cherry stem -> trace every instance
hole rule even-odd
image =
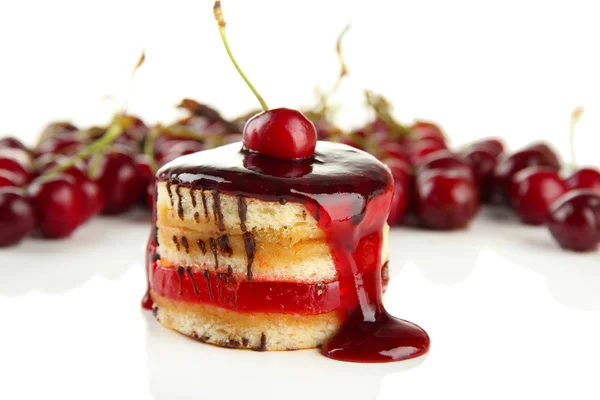
[[[581,118],[583,114],[584,110],[582,107],[578,106],[579,107],[574,108],[571,114],[569,133],[570,151],[571,160],[573,169],[577,167],[575,147],[575,130],[576,126]]]
[[[112,120],[104,135],[68,159],[66,162],[56,166],[43,174],[42,179],[47,179],[67,170],[79,162],[84,160],[93,155],[88,171],[88,176],[94,178],[97,174],[102,156],[106,147],[116,140],[123,132],[126,127],[131,124],[131,120],[126,117],[124,111],[115,115]],[[130,84],[137,71],[145,61],[145,53],[143,50],[138,60],[132,71],[129,82]],[[126,98],[124,110],[126,109],[131,87],[130,85]]]
[[[336,43],[336,52],[338,60],[340,67],[340,71],[336,81],[329,95],[336,93],[344,77],[348,76],[348,70],[346,62],[343,56],[342,49],[342,42],[345,36],[352,26],[350,21],[339,34]]]
[[[79,162],[101,150],[118,138],[124,129],[120,114],[115,117],[104,135],[67,160],[66,162],[56,166],[44,174],[44,177],[51,177],[67,170]],[[90,175],[94,175],[92,172],[92,168],[90,168]]]
[[[395,120],[390,111],[390,102],[384,97],[369,90],[364,91],[367,103],[375,112],[377,116],[387,125],[390,127],[392,138],[396,138],[407,135],[411,132]]]
[[[229,57],[239,74],[251,90],[261,105],[261,106],[265,112],[269,109],[265,101],[252,84],[244,73],[234,57],[228,43],[226,35],[226,23],[224,19],[221,6],[221,2],[217,0],[214,2],[213,11],[214,16],[218,24],[219,28],[219,32],[223,43]]]
[[[142,50],[142,51],[138,60],[134,67],[130,76],[128,85],[127,92],[125,99],[125,103],[123,109],[123,115],[127,109],[130,97],[132,90],[132,82],[135,75],[139,68],[144,64],[146,56],[145,55],[145,50]]]

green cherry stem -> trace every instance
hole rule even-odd
[[[65,162],[52,168],[41,177],[44,179],[50,178],[69,169],[79,162],[91,156],[92,158],[88,173],[90,177],[94,178],[97,174],[102,155],[107,147],[118,138],[129,125],[131,122],[125,115],[123,111],[114,115],[112,120],[104,135],[71,157]],[[133,70],[130,79],[130,83],[139,67],[145,62],[145,52],[142,53]],[[128,92],[127,99],[130,97]]]
[[[213,11],[214,16],[218,24],[219,28],[219,32],[223,43],[229,57],[239,74],[251,90],[260,103],[264,111],[266,111],[269,109],[266,103],[262,97],[252,84],[244,73],[234,57],[228,43],[226,35],[226,23],[224,19],[221,6],[221,2],[217,0],[214,2]]]
[[[569,131],[570,155],[571,159],[572,167],[575,168],[577,167],[576,155],[575,146],[575,130],[577,125],[583,114],[584,110],[582,107],[578,106],[578,107],[574,108],[571,114],[570,124]]]
[[[338,60],[340,67],[340,71],[337,78],[335,83],[331,90],[330,95],[336,93],[340,85],[344,78],[348,75],[348,71],[347,64],[343,55],[342,48],[342,43],[345,36],[351,27],[350,21],[339,34],[336,43],[336,52]]]
[[[121,116],[119,115],[114,118],[105,134],[100,138],[86,147],[63,163],[51,169],[43,175],[50,177],[65,171],[72,167],[77,163],[83,160],[101,150],[106,146],[113,142],[123,131],[123,125],[120,120]]]

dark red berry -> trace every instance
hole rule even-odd
[[[413,164],[418,164],[426,157],[438,151],[447,149],[446,145],[436,140],[428,139],[424,139],[411,143],[411,147],[410,152],[411,156],[411,160]]]
[[[152,165],[151,161],[149,157],[145,155],[137,155],[135,159],[139,176],[142,182],[142,192],[140,197],[142,200],[143,204],[148,204],[148,195],[152,196],[152,192],[154,185],[155,175],[152,169]]]
[[[404,161],[408,162],[409,159],[407,146],[403,146],[402,144],[394,142],[381,142],[378,146],[379,159],[384,159],[391,158],[400,159]]]
[[[491,200],[493,192],[493,174],[497,161],[497,156],[486,148],[482,147],[469,147],[462,155],[463,160],[470,166],[474,174],[477,185],[479,189],[481,201],[483,202],[487,202]]]
[[[314,124],[303,115],[300,111],[286,108],[268,110],[256,115],[247,122],[243,131],[243,144],[247,149],[269,156],[286,159],[298,159],[312,157],[316,148],[317,136]]]
[[[561,246],[566,249],[576,251],[589,251],[597,249],[600,242],[600,196],[597,192],[587,189],[581,189],[569,192],[554,203],[551,207],[548,216],[548,225],[551,233]]]
[[[518,172],[528,167],[535,166],[545,166],[556,170],[560,170],[560,165],[555,162],[547,153],[538,149],[526,149],[514,153],[509,156],[499,160],[494,170],[494,186],[496,191],[508,202],[510,193],[510,186],[514,175]]]
[[[157,159],[159,164],[163,165],[181,156],[190,154],[198,152],[203,150],[207,147],[202,142],[191,140],[177,140],[175,141],[168,142],[168,147],[168,151],[164,152],[164,149],[167,145],[163,143],[163,149],[161,153],[157,154]]]
[[[2,148],[0,151],[0,170],[6,170],[12,172],[19,180],[18,185],[22,186],[28,183],[33,179],[34,175],[33,167],[28,153],[20,149],[8,148]]]
[[[464,152],[470,152],[476,150],[483,150],[493,154],[496,158],[501,155],[504,151],[505,146],[501,140],[496,138],[489,138],[487,139],[479,140],[472,143],[465,148]]]
[[[45,140],[40,143],[36,150],[38,155],[51,154],[58,154],[71,155],[77,153],[84,145],[83,141],[74,137],[66,137],[56,136]]]
[[[78,167],[72,167],[64,172],[64,173],[74,178],[76,183],[82,191],[84,199],[84,204],[82,212],[82,222],[85,222],[102,211],[104,207],[104,195],[99,184],[88,176],[88,174]]]
[[[567,189],[566,185],[559,175],[558,171],[548,167],[540,167],[534,166],[521,170],[514,176],[511,184],[510,201],[512,206],[523,223],[531,225],[542,225],[546,220],[548,211],[553,202],[566,193]]]
[[[75,179],[71,176],[66,174],[59,174],[49,179],[39,179],[33,182],[29,189],[29,193],[35,207],[38,217],[41,234],[45,237],[55,239],[69,237],[82,222],[85,206],[85,198],[81,189],[76,183]]]
[[[0,148],[8,148],[19,149],[24,151],[29,154],[31,154],[31,151],[19,140],[13,137],[5,137],[1,139],[0,140]]]
[[[0,170],[0,188],[7,187],[19,187],[21,186],[19,182],[21,181],[19,177],[19,176],[12,172],[7,170]]]
[[[100,166],[97,181],[101,188],[104,195],[105,205],[103,212],[106,214],[117,214],[125,212],[139,201],[144,186],[143,181],[140,177],[135,161],[129,154],[113,151],[105,155]]]
[[[443,133],[441,129],[436,124],[429,122],[421,121],[417,121],[412,125],[411,130],[411,138],[414,140],[419,140],[427,138],[436,140],[445,143],[445,138]]]
[[[474,181],[465,177],[460,171],[450,170],[430,170],[417,175],[416,180],[416,212],[423,225],[431,229],[446,230],[453,230],[467,227],[476,215],[480,207],[479,194]]]
[[[535,142],[526,147],[526,149],[530,149],[537,150],[544,154],[547,161],[550,166],[554,166],[558,169],[560,169],[561,165],[560,161],[555,151],[551,148],[549,144],[542,142]]]
[[[569,189],[590,189],[595,190],[600,192],[600,173],[597,169],[591,168],[581,168],[573,173],[571,176],[566,179],[566,184]]]
[[[40,140],[42,141],[52,137],[59,136],[69,136],[78,131],[78,128],[74,125],[68,122],[55,122],[46,126],[42,131],[40,136]]]
[[[412,173],[410,165],[398,159],[389,159],[384,161],[390,170],[394,179],[394,192],[389,216],[387,221],[389,225],[393,226],[401,223],[409,207],[409,196],[411,184],[411,173]]]
[[[417,166],[416,175],[420,174],[426,171],[435,170],[453,170],[458,173],[459,173],[467,179],[474,180],[474,175],[470,166],[458,156],[447,150],[442,149],[423,158]]]
[[[0,190],[0,247],[8,246],[16,244],[29,234],[36,227],[36,217],[33,206],[28,198],[23,195],[23,191],[19,189],[5,187]]]

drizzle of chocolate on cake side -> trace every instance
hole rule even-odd
[[[318,142],[313,158],[298,160],[282,160],[242,150],[240,144],[236,143],[178,158],[160,169],[157,175],[159,181],[166,182],[169,193],[172,184],[202,191],[210,190],[213,196],[213,211],[219,230],[224,230],[223,216],[220,207],[220,194],[239,196],[238,205],[248,260],[248,281],[252,279],[251,264],[255,249],[254,238],[246,228],[246,206],[243,197],[255,198],[265,201],[292,202],[304,204],[325,233],[336,264],[340,288],[341,313],[344,320],[339,333],[322,345],[321,353],[333,359],[360,362],[390,362],[417,357],[427,352],[429,347],[429,337],[419,326],[396,318],[387,313],[382,303],[381,253],[384,227],[393,195],[393,181],[389,170],[373,156],[348,146],[326,142]],[[212,238],[210,243],[216,260],[217,242]],[[261,338],[261,350],[266,349],[266,338]],[[228,275],[219,273],[219,279],[229,280]]]

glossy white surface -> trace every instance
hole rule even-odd
[[[391,231],[391,281],[386,298],[386,306],[394,314],[420,324],[429,332],[433,344],[429,355],[421,359],[396,364],[370,365],[341,363],[324,358],[316,351],[268,353],[224,349],[200,344],[159,326],[139,305],[145,286],[142,260],[149,224],[144,218],[128,217],[128,221],[98,217],[70,240],[57,242],[29,240],[15,248],[0,250],[0,399],[148,399],[327,399],[531,399],[546,398],[597,399],[600,395],[598,376],[600,360],[600,253],[577,255],[558,250],[545,229],[523,227],[505,215],[488,212],[464,233],[436,233],[405,229]]]

